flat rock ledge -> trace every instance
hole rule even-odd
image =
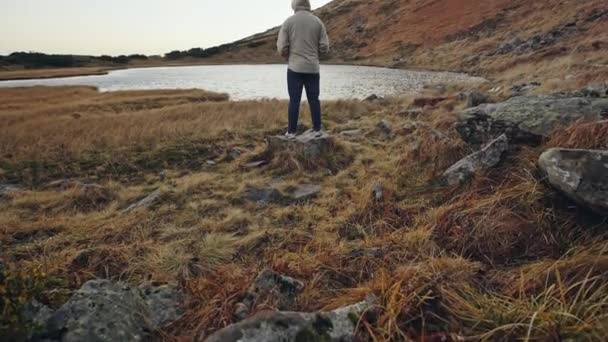
[[[315,137],[315,134],[311,129],[293,139],[288,139],[283,136],[271,136],[267,137],[268,147],[268,151],[274,154],[282,152],[290,152],[300,156],[305,159],[312,159],[319,158],[332,152],[334,144],[330,136],[325,131],[321,137]]]
[[[51,342],[57,341],[66,342],[95,341],[103,342],[128,341],[148,341],[156,330],[166,326],[176,320],[183,314],[182,307],[185,298],[181,292],[174,288],[168,286],[141,288],[132,287],[122,283],[116,283],[106,280],[93,280],[86,283],[60,308],[52,314],[45,314],[46,322],[43,330],[32,340]]]
[[[548,150],[542,154],[539,160],[539,165],[542,171],[546,174],[549,183],[568,197],[583,207],[602,215],[608,215],[608,151],[604,150],[592,150],[560,149],[556,148]]]
[[[481,150],[462,159],[445,171],[442,177],[441,182],[450,186],[460,185],[464,183],[474,176],[475,173],[495,166],[501,161],[504,152],[508,150],[509,145],[507,136],[504,134],[498,138],[491,142]]]
[[[208,337],[206,342],[268,342],[313,341],[334,341],[338,342],[355,341],[355,332],[359,319],[366,313],[371,310],[378,300],[371,296],[365,301],[349,306],[326,312],[305,313],[299,312],[265,312],[243,321],[229,326]]]
[[[554,130],[562,126],[568,125],[580,119],[591,120],[600,120],[608,114],[608,99],[601,98],[568,97],[548,96],[520,96],[511,98],[504,102],[492,104],[485,104],[466,110],[459,114],[459,121],[456,128],[464,141],[475,144],[482,144],[490,136],[497,136],[501,134],[507,134],[509,141],[517,143],[538,144],[542,139],[550,136]]]

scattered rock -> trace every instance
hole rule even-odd
[[[166,180],[167,176],[167,172],[165,171],[161,171],[159,174],[159,179],[162,183],[163,182]]]
[[[53,314],[53,310],[34,299],[31,299],[25,306],[22,311],[22,316],[25,321],[29,324],[39,328],[44,328],[47,322]]]
[[[443,182],[451,186],[462,184],[471,178],[476,172],[496,166],[500,161],[503,154],[508,148],[508,140],[507,136],[503,134],[498,138],[490,143],[480,151],[470,155],[461,160],[452,166],[443,174],[442,178]]]
[[[0,184],[0,198],[4,196],[5,195],[15,192],[21,191],[21,188],[16,185],[10,184]]]
[[[288,192],[288,196],[291,202],[295,202],[299,203],[308,201],[314,198],[321,192],[322,188],[320,185],[307,184],[303,184],[297,186],[293,188]]]
[[[174,287],[167,285],[163,285],[161,286],[148,286],[141,289],[145,302],[149,309],[150,319],[154,326],[159,327],[164,327],[176,320],[183,315],[183,309],[180,304],[185,302],[185,295]]]
[[[261,161],[256,161],[250,162],[244,165],[244,168],[249,169],[253,169],[258,168],[264,166],[268,164],[268,161],[264,160],[259,160]]]
[[[363,132],[361,129],[355,129],[351,130],[348,130],[342,131],[339,133],[341,136],[350,137],[358,137],[362,136]]]
[[[511,98],[504,102],[493,104],[485,104],[466,110],[460,114],[457,129],[463,139],[469,143],[480,144],[490,136],[506,133],[510,141],[536,144],[549,135],[560,126],[567,125],[579,119],[602,119],[602,113],[608,112],[608,99],[572,98],[566,98],[551,96],[523,96]]]
[[[326,312],[307,313],[295,312],[269,312],[261,313],[244,321],[229,326],[219,331],[208,338],[206,342],[277,342],[302,341],[354,341],[357,324],[361,317],[372,310],[377,301],[376,297],[370,297],[365,301],[349,306]]]
[[[233,148],[229,150],[226,156],[226,160],[228,161],[232,161],[239,158],[242,154],[242,152],[240,149],[236,148]]]
[[[376,126],[380,131],[382,133],[387,136],[390,136],[392,133],[392,126],[390,122],[388,120],[384,119],[380,121]]]
[[[283,152],[293,153],[304,159],[317,159],[325,155],[330,155],[332,152],[333,143],[330,137],[324,132],[321,137],[315,137],[314,131],[310,130],[298,136],[294,139],[290,140],[282,136],[271,136],[267,138],[268,146],[268,151],[273,155]]]
[[[275,204],[279,204],[284,202],[284,196],[280,191],[273,187],[268,187],[266,188],[250,188],[245,191],[245,198],[249,201],[254,202],[260,205]]]
[[[123,212],[124,213],[128,213],[141,208],[145,208],[146,209],[151,207],[159,202],[162,196],[162,192],[159,188],[144,198],[137,202],[132,204],[126,208]]]
[[[382,202],[383,196],[383,190],[382,185],[380,181],[376,181],[373,187],[372,192],[373,199],[375,203],[379,203]]]
[[[148,292],[120,283],[113,283],[107,280],[93,280],[86,283],[58,310],[46,321],[46,329],[38,336],[39,340],[68,342],[75,341],[142,341],[149,340],[154,331],[179,318],[182,313],[180,308],[183,297],[168,293],[177,293],[177,290],[164,290]]]
[[[581,94],[583,97],[600,98],[604,98],[608,97],[608,85],[594,84],[596,85],[591,85],[586,87],[581,90]]]
[[[594,150],[550,149],[543,153],[539,160],[540,167],[547,175],[549,183],[580,205],[601,215],[608,215],[608,151]]]
[[[304,283],[288,276],[282,275],[268,269],[266,269],[259,274],[248,290],[242,302],[238,303],[235,307],[235,316],[240,320],[245,319],[250,313],[257,303],[266,302],[270,301],[276,303],[278,310],[284,310],[289,309],[294,305],[297,294],[304,288]]]
[[[216,162],[212,160],[208,160],[207,159],[206,164],[210,166],[214,166],[217,165],[217,162]]]

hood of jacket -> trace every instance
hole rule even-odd
[[[309,0],[292,0],[292,8],[295,12],[303,10],[310,11],[311,11],[311,5]]]

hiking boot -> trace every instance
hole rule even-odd
[[[319,131],[314,131],[314,136],[315,138],[319,138],[323,136],[324,132],[323,134],[323,130],[317,130]]]
[[[285,138],[288,140],[292,140],[296,139],[296,135],[294,133],[286,132],[285,134]]]

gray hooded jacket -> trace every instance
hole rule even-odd
[[[295,12],[295,14],[286,20],[280,30],[277,43],[278,52],[283,56],[289,58],[289,69],[295,72],[304,73],[319,73],[320,68],[319,63],[320,56],[329,53],[330,44],[326,29],[322,21],[317,17],[311,13],[311,6],[309,0],[292,0],[292,7]]]

